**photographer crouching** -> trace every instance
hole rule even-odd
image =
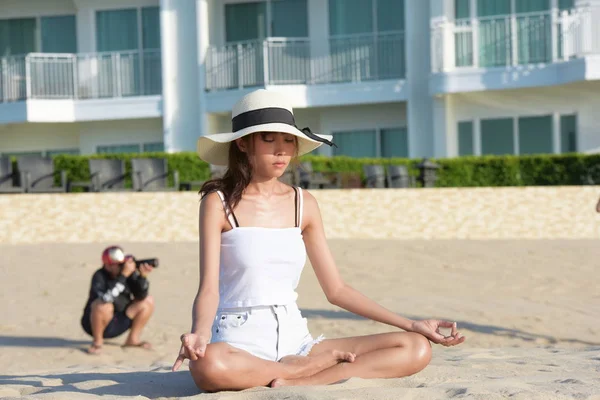
[[[149,288],[148,274],[159,264],[157,259],[135,261],[133,256],[124,254],[123,250],[117,246],[112,246],[105,249],[102,254],[102,260],[103,266],[94,273],[88,298],[81,321],[84,331],[93,337],[93,342],[87,352],[91,354],[97,354],[101,352],[104,339],[113,338],[121,335],[128,330],[130,331],[123,347],[137,347],[147,349],[151,348],[150,343],[139,340],[142,330],[149,320],[154,310],[154,299],[148,294]]]

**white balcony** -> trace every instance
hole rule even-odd
[[[26,121],[68,122],[78,120],[111,119],[161,116],[157,104],[162,93],[161,62],[161,50],[146,50],[83,54],[63,54],[31,53],[26,55],[1,58],[0,62],[0,123],[19,122],[10,120],[11,116],[1,110],[16,109],[20,106],[25,107]]]
[[[432,72],[431,93],[445,93],[555,85],[581,80],[600,79],[600,26],[597,22],[600,18],[600,7],[586,7],[560,12],[556,11],[540,12],[434,22],[432,27],[431,48]]]
[[[317,106],[406,100],[406,94],[401,83],[405,78],[405,44],[403,31],[386,33],[354,35],[324,39],[324,43],[311,43],[308,39],[272,38],[209,47],[206,58],[206,89],[210,98],[209,111],[221,111],[229,109],[239,94],[239,90],[250,90],[257,87],[270,87],[275,86],[293,93],[303,92],[302,98],[309,99],[307,104],[298,104],[298,106]]]

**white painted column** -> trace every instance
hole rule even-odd
[[[329,40],[329,9],[327,1],[319,0],[308,0],[308,27],[311,50],[311,69],[312,77],[322,77],[323,81],[328,78],[324,72],[330,70],[330,61],[329,53],[330,49]],[[318,79],[315,83],[319,83]]]
[[[197,50],[196,9],[196,2],[189,0],[160,0],[161,46],[163,98],[163,139],[166,152],[190,151],[195,149],[197,139],[199,135],[199,125],[198,121],[199,107]]]
[[[433,111],[432,98],[429,92],[429,78],[431,70],[430,31],[430,3],[426,1],[405,1],[405,34],[407,69],[406,81],[408,94],[407,117],[409,144],[409,157],[416,157],[432,156],[434,152],[432,115]]]
[[[453,102],[454,99],[451,94],[433,96],[433,112],[432,117],[433,123],[434,156],[438,158],[453,157],[458,156],[457,122],[454,111]]]
[[[208,131],[208,115],[206,111],[206,60],[209,44],[209,1],[211,1],[211,6],[213,0],[196,0],[196,17],[197,41],[197,59],[198,93],[197,115],[198,125],[198,136],[213,133]]]
[[[96,42],[95,44],[96,36],[95,12],[91,7],[93,6],[90,2],[79,0],[74,0],[74,4],[77,9],[76,18],[77,49],[78,53],[88,53],[96,51]]]
[[[95,34],[96,29],[95,26],[95,16],[93,10],[87,8],[77,10],[76,19],[77,49],[78,53],[90,53],[96,51]]]

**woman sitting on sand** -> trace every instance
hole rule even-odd
[[[330,384],[351,377],[372,378],[388,378],[408,376],[425,368],[431,359],[430,341],[449,347],[465,341],[452,322],[433,320],[412,321],[389,311],[344,283],[328,247],[317,201],[310,193],[278,181],[293,157],[308,153],[325,143],[332,145],[330,136],[314,134],[307,128],[300,130],[296,127],[292,109],[279,94],[261,89],[246,95],[233,108],[233,132],[200,137],[197,150],[201,159],[215,165],[229,165],[224,178],[207,181],[200,190],[202,197],[199,220],[200,238],[200,285],[194,302],[191,332],[181,335],[181,348],[172,370],[177,370],[186,358],[190,359],[189,368],[197,386],[205,391],[238,390],[259,386]],[[307,255],[329,302],[358,315],[396,327],[405,331],[336,339],[313,338],[296,304],[296,289]],[[452,328],[450,337],[439,333],[439,327]]]

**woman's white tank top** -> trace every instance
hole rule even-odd
[[[235,216],[226,203],[223,193],[218,192],[232,229],[221,234],[219,286],[220,299],[219,308],[230,308],[288,304],[296,301],[297,297],[296,289],[306,261],[306,251],[301,231],[303,204],[302,188],[294,188],[296,192],[295,204],[296,208],[296,226],[287,228],[239,227]]]

